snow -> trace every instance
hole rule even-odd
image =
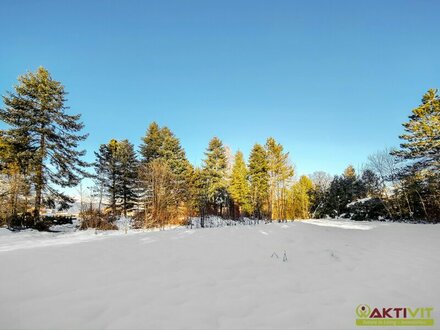
[[[372,200],[372,198],[371,197],[367,197],[365,198],[359,199],[355,201],[353,201],[347,204],[347,207],[353,206],[357,204],[363,204],[368,201]]]
[[[150,232],[133,230],[105,232],[83,231],[52,233],[29,231],[14,233],[0,228],[0,329],[7,329],[238,329],[355,329],[355,308],[360,304],[383,306],[434,307],[434,319],[440,323],[440,285],[438,278],[440,267],[440,225],[370,222],[353,222],[345,220],[308,220],[295,222],[223,227],[206,229],[179,228]]]
[[[370,230],[379,226],[386,226],[387,224],[377,222],[369,221],[357,221],[345,219],[311,219],[309,220],[305,220],[304,223],[320,226],[330,227],[334,227],[344,229]]]

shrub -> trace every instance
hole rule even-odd
[[[7,224],[8,228],[15,229],[32,228],[41,231],[48,231],[51,224],[51,222],[46,220],[45,218],[41,219],[36,219],[32,213],[26,212],[27,213],[12,215],[7,218]]]
[[[85,230],[89,228],[93,228],[101,230],[118,230],[118,227],[113,222],[115,219],[112,217],[104,214],[96,210],[88,210],[80,214],[81,222],[79,230]]]
[[[50,225],[51,224],[43,220],[39,220],[41,221],[37,221],[33,226],[33,229],[35,229],[39,231],[49,231]]]
[[[71,216],[56,215],[52,216],[47,216],[43,217],[43,220],[46,222],[56,225],[72,224],[73,222],[73,217]]]

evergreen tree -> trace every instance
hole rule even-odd
[[[208,199],[215,213],[222,215],[223,208],[226,204],[228,199],[227,192],[227,183],[226,179],[227,163],[225,149],[221,140],[216,137],[214,137],[209,143],[207,150],[206,149],[203,168],[203,172],[207,185]]]
[[[400,146],[400,150],[394,150],[391,154],[396,156],[403,161],[407,161],[406,166],[400,171],[399,176],[402,185],[399,190],[408,207],[409,216],[412,218],[419,218],[431,220],[437,219],[440,215],[440,99],[437,89],[431,89],[422,97],[422,104],[413,110],[408,122],[403,124],[406,133],[399,137],[404,141]]]
[[[284,149],[282,145],[278,143],[271,137],[267,139],[266,146],[268,163],[269,183],[269,210],[271,219],[286,220],[286,214],[287,192],[288,184],[294,173],[293,168],[289,163],[289,153],[284,153]]]
[[[319,217],[325,217],[324,206],[327,200],[329,191],[330,185],[333,179],[331,175],[327,173],[322,171],[312,173],[310,177],[313,183],[313,187],[311,193],[310,192],[312,205],[311,207],[313,211],[312,214],[312,218]]]
[[[160,159],[164,161],[171,172],[174,192],[180,197],[176,201],[177,204],[188,201],[190,195],[189,190],[189,186],[191,178],[192,167],[186,157],[186,153],[180,143],[180,141],[168,127],[159,127],[156,122],[152,122],[147,130],[146,136],[142,139],[142,143],[140,149],[142,163],[147,164],[156,159]]]
[[[343,176],[335,176],[331,183],[327,199],[323,211],[324,215],[329,215],[333,217],[337,217],[343,214],[347,216],[348,211],[347,206],[350,203],[362,198],[366,197],[367,193],[366,189],[362,181],[357,176],[353,166],[349,165],[344,171]]]
[[[361,180],[363,184],[362,185],[365,189],[366,192],[368,196],[373,197],[380,197],[382,194],[382,189],[379,177],[371,170],[367,169],[362,172],[362,175]]]
[[[208,189],[207,178],[204,174],[203,169],[195,168],[192,172],[190,189],[191,195],[192,207],[197,210],[201,220],[200,224],[202,228],[205,227],[205,218],[207,214],[207,209],[209,202]]]
[[[137,176],[138,172],[138,163],[133,145],[128,140],[118,141],[113,139],[107,144],[100,145],[99,152],[95,152],[96,160],[95,164],[96,178],[100,180],[102,185],[105,189],[109,200],[109,204],[113,217],[122,212],[125,217],[128,211],[133,208],[138,198]]]
[[[400,144],[401,149],[392,153],[403,159],[412,160],[413,162],[410,166],[417,170],[421,170],[426,169],[435,171],[436,173],[440,173],[440,99],[437,89],[431,89],[423,96],[421,105],[413,110],[408,122],[403,124],[406,133],[400,136],[401,139],[406,141]]]
[[[10,126],[9,130],[3,132],[9,139],[30,147],[25,152],[29,157],[32,175],[31,180],[35,192],[34,215],[39,218],[41,209],[44,203],[52,205],[56,199],[63,209],[74,200],[55,187],[72,187],[77,185],[82,177],[88,174],[83,171],[88,164],[80,159],[86,152],[77,150],[80,142],[86,139],[87,135],[78,134],[84,126],[80,121],[80,115],[70,115],[66,113],[66,93],[62,84],[54,80],[46,69],[40,67],[35,73],[31,72],[19,77],[19,83],[15,87],[15,92],[9,92],[3,99],[6,108],[0,110],[0,119]]]
[[[187,160],[185,152],[180,143],[180,141],[168,127],[159,127],[158,123],[152,122],[148,128],[140,148],[142,158],[141,160],[142,164],[140,173],[144,194],[143,198],[145,209],[144,226],[159,221],[162,225],[168,223],[179,223],[188,213],[191,206],[190,203],[191,191],[190,186],[192,178],[192,166]]]
[[[313,188],[313,184],[309,177],[302,175],[299,180],[299,181],[293,184],[290,193],[290,197],[288,205],[289,214],[289,218],[294,219],[306,219],[310,217],[310,213],[311,201],[310,194]]]
[[[114,217],[117,213],[117,206],[119,194],[119,182],[121,173],[120,172],[121,168],[117,158],[118,140],[112,139],[106,144],[101,145],[98,152],[95,152],[96,161],[95,161],[94,165],[97,176],[103,186],[109,201],[109,206]]]
[[[140,153],[142,157],[142,162],[147,163],[162,156],[162,151],[163,139],[162,130],[156,122],[152,122],[149,126],[147,130],[146,134],[142,139],[142,143],[140,147]]]
[[[249,214],[251,210],[250,201],[250,190],[248,178],[248,171],[244,160],[243,153],[238,150],[235,156],[231,175],[229,188],[229,192],[234,202],[239,208],[239,213],[244,213]]]
[[[261,219],[265,216],[264,211],[264,205],[268,198],[269,184],[269,180],[267,156],[266,150],[263,146],[259,144],[255,144],[250,154],[249,161],[249,174],[250,188],[251,204],[253,215],[256,219]]]
[[[116,152],[117,164],[119,168],[117,172],[119,175],[118,179],[117,192],[124,217],[127,217],[127,212],[133,208],[138,199],[138,162],[133,144],[126,140],[118,142]]]

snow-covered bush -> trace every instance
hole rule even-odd
[[[374,220],[383,219],[384,215],[386,215],[386,210],[384,206],[382,201],[378,198],[365,198],[352,202],[347,205],[348,212],[347,217],[353,220]]]

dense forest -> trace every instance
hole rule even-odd
[[[188,160],[179,139],[168,127],[151,122],[137,149],[129,140],[111,140],[102,144],[95,152],[95,162],[89,163],[84,161],[85,150],[80,150],[80,145],[87,137],[79,115],[69,114],[64,86],[52,78],[47,70],[41,67],[35,72],[30,72],[19,77],[17,85],[3,96],[4,105],[0,112],[0,118],[5,124],[0,136],[0,223],[9,227],[31,227],[45,230],[45,209],[66,210],[75,200],[64,192],[70,187],[80,187],[82,228],[96,227],[111,230],[117,217],[132,218],[133,225],[140,228],[161,227],[171,224],[185,224],[190,217],[200,217],[202,227],[206,217],[215,216],[241,221],[245,218],[275,221],[328,217],[344,217],[356,220],[372,219],[400,221],[404,220],[436,222],[440,220],[440,100],[437,90],[431,89],[422,98],[420,106],[410,112],[402,134],[399,148],[383,150],[369,156],[360,170],[348,165],[344,172],[335,176],[320,171],[298,177],[288,152],[272,137],[254,145],[247,160],[239,150],[234,154],[215,136],[208,142],[202,167],[195,167]],[[95,183],[87,189],[87,202],[83,201],[83,189],[81,183],[85,177]]]

